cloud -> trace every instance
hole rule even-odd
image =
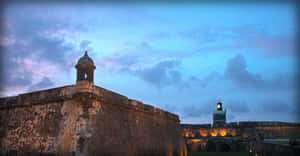
[[[17,5],[7,9],[4,15],[3,22],[5,23],[0,35],[0,47],[3,52],[1,56],[1,74],[1,80],[0,85],[5,87],[1,91],[4,96],[6,92],[12,92],[15,88],[16,94],[29,88],[33,82],[44,77],[53,77],[57,76],[57,73],[69,73],[74,65],[74,59],[69,58],[79,57],[83,52],[79,54],[77,49],[77,45],[69,41],[68,37],[73,37],[72,35],[75,31],[79,32],[84,30],[78,24],[74,24],[70,20],[66,20],[63,15],[57,18],[43,14],[40,14],[39,9],[25,6],[24,8],[20,9],[18,5]],[[26,10],[26,15],[22,13]]]
[[[58,65],[54,63],[47,60],[41,59],[40,57],[33,55],[28,55],[28,56],[24,58],[19,56],[14,56],[9,59],[8,58],[5,62],[5,66],[3,74],[1,76],[2,79],[0,85],[3,87],[1,91],[3,96],[7,93],[12,94],[18,94],[24,92],[29,89],[34,82],[39,80],[44,77],[54,77],[58,76],[57,72],[61,74],[58,75],[63,75],[63,74],[65,70]],[[39,88],[35,88],[36,90]]]
[[[30,84],[31,84],[31,80],[32,76],[30,75],[33,73],[30,73],[26,74],[26,76],[20,77],[15,77],[11,79],[8,80],[5,84],[5,86],[26,86]]]
[[[228,60],[223,74],[216,72],[212,72],[205,77],[193,76],[190,77],[188,82],[191,87],[188,89],[188,93],[184,92],[189,100],[185,100],[181,113],[184,119],[194,117],[205,117],[209,119],[212,112],[215,108],[215,104],[218,100],[215,99],[209,100],[212,96],[221,97],[225,107],[231,115],[229,120],[234,121],[244,114],[257,113],[261,110],[261,113],[266,113],[266,116],[273,112],[278,112],[287,113],[291,107],[284,104],[296,102],[291,99],[296,90],[295,79],[296,76],[291,73],[287,74],[282,74],[278,73],[272,77],[266,77],[266,75],[253,73],[248,70],[247,63],[243,55],[236,55]],[[261,99],[268,99],[273,97],[278,96],[274,101],[266,100],[261,102]],[[195,97],[197,94],[201,95],[200,99]],[[249,121],[251,117],[246,115]],[[273,108],[271,103],[275,103]],[[265,96],[262,98],[262,94]],[[192,100],[190,96],[193,96]],[[204,100],[208,98],[208,101]]]
[[[216,104],[219,100],[216,98],[211,97],[207,98],[195,98],[198,100],[195,102],[186,103],[183,107],[182,106],[181,113],[184,118],[197,117],[204,117],[208,119],[208,118],[212,118],[213,110],[214,112],[216,108]]]
[[[184,118],[188,117],[204,117],[211,118],[213,113],[216,109],[216,103],[221,100],[219,100],[216,98],[208,98],[207,100],[199,99],[199,101],[197,101],[197,104],[188,103],[183,107],[182,111],[181,111],[184,117]],[[235,100],[226,100],[226,103],[224,103],[224,108],[228,111],[227,115],[229,118],[227,119],[231,120],[235,119],[236,114],[243,113],[249,113],[250,111],[248,104],[245,101],[237,99],[233,99]]]
[[[54,84],[48,77],[43,77],[41,81],[29,87],[28,91],[30,92],[33,91],[44,89],[52,87]]]
[[[239,54],[234,57],[228,60],[226,68],[224,72],[224,76],[225,78],[230,80],[235,83],[238,87],[245,89],[249,88],[252,89],[269,90],[267,91],[274,90],[281,90],[286,89],[284,90],[293,89],[297,89],[298,87],[296,80],[296,76],[300,74],[292,73],[285,73],[284,75],[279,73],[275,75],[268,79],[264,78],[264,76],[256,73],[251,73],[247,68],[247,64],[245,59],[243,55]]]
[[[297,54],[296,51],[297,40],[294,34],[288,33],[279,33],[268,31],[264,28],[260,26],[254,25],[240,25],[242,26],[226,27],[222,26],[200,27],[182,31],[178,33],[182,38],[187,39],[193,41],[197,44],[199,52],[205,54],[209,52],[219,52],[225,50],[247,49],[256,52],[262,56],[267,57],[272,57],[293,56]],[[292,32],[295,30],[291,30]]]
[[[164,49],[160,49],[160,48],[150,44],[149,42],[145,41],[135,43],[133,42],[126,42],[121,44],[121,48],[106,55],[95,59],[98,64],[97,63],[98,66],[107,68],[112,70],[125,71],[134,70],[138,68],[142,68],[153,65],[153,64],[158,63],[167,59],[174,59],[181,60],[187,57],[191,57],[196,55],[195,53],[191,53],[191,51],[180,51]],[[126,44],[125,46],[123,45]]]
[[[108,56],[100,58],[98,58],[96,62],[98,63],[100,67],[104,67],[107,68],[114,70],[118,70],[123,71],[130,70],[132,66],[133,66],[138,63],[139,59],[141,56],[136,55],[135,53],[131,53],[124,55],[123,55],[119,53],[113,53]]]
[[[214,82],[219,82],[219,84],[221,79],[222,81],[223,77],[220,73],[214,71],[214,72],[209,73],[207,76],[201,79],[199,77],[195,76],[191,76],[189,79],[189,83],[200,87],[202,88],[206,88],[211,84],[216,83]]]
[[[141,42],[137,44],[131,44],[129,49],[126,47],[117,51],[113,53],[109,53],[108,55],[96,58],[95,61],[98,67],[102,67],[106,68],[110,70],[119,72],[120,74],[125,72],[138,77],[148,83],[153,85],[158,88],[162,88],[168,86],[175,86],[182,89],[189,86],[187,81],[184,79],[182,74],[179,69],[182,61],[184,57],[188,57],[191,55],[181,52],[177,52],[165,50],[157,49],[149,44],[148,42]],[[180,56],[185,55],[182,57]]]
[[[181,64],[181,62],[177,60],[167,60],[158,63],[152,67],[146,68],[139,70],[135,70],[134,73],[136,75],[144,80],[149,83],[159,88],[170,85],[172,85],[180,87],[184,87],[184,86],[181,74],[176,68]]]
[[[289,112],[290,110],[290,106],[286,103],[283,101],[279,99],[273,98],[275,99],[271,99],[265,100],[262,102],[261,103],[262,108],[264,112]]]
[[[92,42],[87,40],[82,40],[80,44],[80,50],[83,51],[92,51],[93,49],[93,48],[89,46]]]
[[[49,15],[40,13],[45,11],[40,7],[33,7],[30,5],[14,5],[16,6],[9,7],[4,15],[4,23],[8,23],[4,25],[0,39],[4,40],[3,48],[8,55],[11,56],[27,57],[28,53],[33,54],[47,60],[59,65],[63,68],[70,65],[67,64],[68,60],[68,56],[73,52],[78,52],[74,43],[70,42],[70,39],[74,39],[75,32],[81,32],[87,30],[81,26],[81,23],[74,23],[74,21],[68,19],[69,17],[65,14],[59,13],[59,11],[55,12],[55,14],[59,14],[61,16],[54,16],[54,14]],[[50,9],[51,7],[44,9]]]
[[[125,47],[118,50],[114,52],[112,52],[105,56],[98,58],[95,59],[98,66],[107,68],[112,70],[125,71],[129,71],[139,66],[146,64],[153,63],[153,61],[149,61],[154,57],[153,55],[156,51],[146,42],[140,42],[140,43],[130,45],[133,47],[129,48]],[[159,59],[155,60],[159,62]]]
[[[264,84],[264,82],[259,74],[254,74],[249,72],[247,69],[246,61],[242,55],[237,55],[229,60],[228,60],[226,69],[225,70],[225,76],[233,81],[240,87],[246,87],[244,88],[255,87],[260,86]]]
[[[184,113],[182,113],[185,118],[188,117],[199,117],[204,116],[208,117],[206,116],[212,117],[208,115],[211,115],[213,111],[208,109],[211,107],[207,107],[203,106],[206,104],[202,103],[201,106],[197,106],[193,105],[190,104],[183,107],[182,112]]]
[[[249,108],[248,104],[243,100],[236,99],[234,100],[228,100],[226,103],[226,107],[232,112],[242,113],[246,113],[250,111]]]
[[[275,57],[290,56],[294,56],[297,54],[296,51],[296,40],[297,39],[292,36],[282,35],[272,35],[265,33],[263,33],[249,39],[240,40],[236,42],[232,45],[232,48],[240,48],[244,49],[246,48],[254,50],[258,50],[262,56],[267,57]]]

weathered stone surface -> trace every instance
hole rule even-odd
[[[0,145],[2,154],[15,155],[11,153],[20,152],[32,154],[37,153],[49,154],[82,155],[108,155],[117,156],[122,155],[126,156],[161,155],[165,156],[180,155],[186,155],[186,149],[181,130],[180,123],[178,116],[135,100],[131,100],[126,97],[102,88],[88,84],[85,89],[81,83],[80,89],[75,85],[58,88],[25,94],[14,97],[0,98]]]

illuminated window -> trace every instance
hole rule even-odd
[[[218,135],[218,134],[217,130],[215,130],[211,132],[211,136],[215,136],[214,137]]]
[[[200,130],[200,134],[202,137],[206,137],[208,135],[207,131],[204,130]]]
[[[194,138],[195,136],[195,134],[193,133],[191,133],[191,137]]]
[[[187,132],[185,135],[185,137],[189,137],[189,133]]]
[[[221,130],[220,133],[221,136],[226,136],[227,132],[226,130]]]
[[[222,103],[220,102],[218,103],[217,104],[217,110],[220,111],[222,110]]]

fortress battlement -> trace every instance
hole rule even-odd
[[[82,96],[87,96],[90,98],[96,99],[105,103],[110,104],[116,105],[127,108],[133,111],[138,111],[161,117],[164,117],[168,119],[173,120],[177,122],[180,122],[178,115],[176,115],[158,108],[152,106],[133,99],[130,99],[127,97],[106,89],[97,86],[93,86],[89,91],[83,91],[78,89],[76,85],[70,85],[66,86],[44,90],[33,92],[22,94],[16,96],[6,97],[0,98],[0,109],[4,109],[18,107],[31,107],[35,105],[39,105],[44,104],[51,102],[56,102],[71,99],[75,97]]]

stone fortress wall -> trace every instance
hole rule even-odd
[[[58,88],[23,94],[12,97],[0,98],[0,149],[2,153],[6,154],[12,151],[35,153],[78,155],[108,155],[141,156],[145,155],[168,156],[183,156],[187,154],[178,116],[154,107],[126,97],[100,87],[81,82],[76,85],[66,86]]]

